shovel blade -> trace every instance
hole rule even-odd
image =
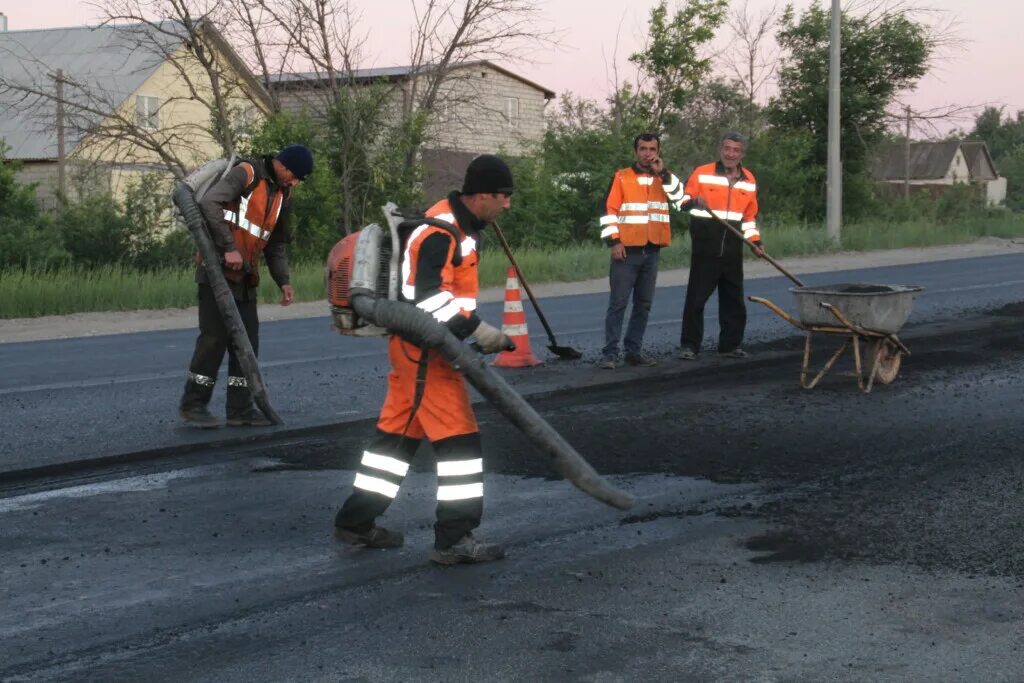
[[[561,359],[570,360],[575,360],[582,357],[582,353],[572,347],[562,346],[552,344],[548,346],[549,350]]]

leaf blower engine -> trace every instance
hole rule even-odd
[[[402,250],[403,242],[416,227],[427,223],[449,231],[458,242],[462,241],[455,226],[439,219],[399,214],[393,202],[382,207],[389,224],[387,230],[374,222],[339,241],[329,253],[325,270],[325,286],[331,310],[333,327],[343,335],[368,337],[388,335],[392,332],[360,316],[353,305],[353,296],[365,295],[378,299],[399,300]]]

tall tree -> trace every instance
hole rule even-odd
[[[666,0],[661,0],[650,12],[647,43],[642,50],[630,56],[630,61],[637,65],[641,74],[637,92],[650,98],[649,126],[650,130],[661,130],[669,117],[680,115],[711,74],[712,60],[706,49],[724,20],[729,0],[688,0],[670,13]]]
[[[852,192],[865,188],[868,159],[873,147],[885,137],[887,120],[886,110],[899,92],[913,87],[926,72],[936,43],[927,26],[915,19],[908,10],[882,8],[859,16],[844,13],[841,20],[841,109],[842,159],[847,188]],[[830,13],[814,5],[798,15],[791,4],[782,14],[778,39],[784,54],[778,78],[779,91],[770,108],[771,120],[786,131],[808,131],[814,139],[810,162],[824,169],[827,153],[827,117]],[[855,210],[858,203],[854,197],[845,204]]]

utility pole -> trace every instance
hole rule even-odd
[[[911,110],[908,104],[905,108],[905,132],[904,155],[904,200],[909,199],[910,195],[910,145],[911,123]]]
[[[66,198],[66,177],[65,164],[66,160],[65,135],[64,84],[63,70],[58,69],[55,76],[56,84],[56,116],[57,150],[58,188],[58,197],[57,206],[59,212]]]
[[[827,235],[831,241],[838,244],[840,240],[842,208],[842,186],[840,152],[840,41],[841,13],[840,0],[832,0],[830,45],[828,106],[827,175]]]

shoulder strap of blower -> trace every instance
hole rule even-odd
[[[408,238],[415,229],[422,225],[426,224],[446,230],[454,239],[456,246],[452,262],[456,267],[462,263],[462,254],[459,246],[462,240],[462,234],[455,224],[432,217],[422,216],[412,216],[404,213],[396,212],[393,214],[404,219],[397,227],[400,244],[400,248],[404,251]]]

